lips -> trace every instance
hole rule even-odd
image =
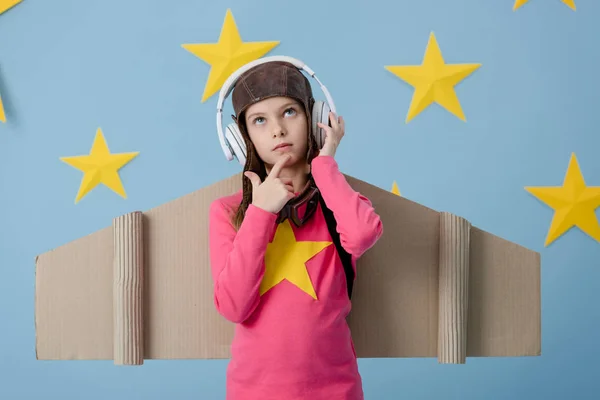
[[[279,144],[272,149],[275,150],[290,146],[292,145],[289,143],[281,143]]]

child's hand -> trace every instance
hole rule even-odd
[[[323,155],[334,156],[336,152],[338,146],[341,140],[345,133],[345,124],[343,119],[341,116],[336,118],[335,114],[332,112],[329,113],[331,127],[320,123],[317,125],[324,130],[326,134],[326,138],[323,147],[320,151],[319,155]]]
[[[276,163],[262,184],[259,176],[251,171],[247,171],[243,174],[252,182],[253,189],[252,194],[252,204],[268,212],[277,213],[284,207],[287,202],[295,196],[291,178],[279,178],[279,174],[284,165],[290,160],[290,154],[284,154]]]

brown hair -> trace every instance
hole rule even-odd
[[[259,156],[247,132],[244,113],[243,113],[236,118],[237,124],[246,144],[247,154],[246,160],[243,171],[251,171],[257,174],[260,178],[262,182],[266,178],[267,174],[264,162]],[[252,184],[250,180],[242,174],[242,199],[238,207],[231,217],[231,222],[235,229],[238,230],[244,219],[247,210],[252,201]],[[312,133],[311,112],[314,102],[311,98],[310,109],[305,111],[308,123],[307,125],[308,143],[307,161],[309,165],[318,153],[317,143]]]

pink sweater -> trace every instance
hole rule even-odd
[[[346,319],[351,307],[347,292],[345,271],[329,233],[320,207],[307,223],[298,228],[287,220],[278,226],[276,216],[250,204],[238,233],[231,224],[230,216],[241,201],[241,192],[216,200],[210,207],[210,256],[214,289],[214,303],[219,313],[236,324],[227,373],[227,400],[363,400],[362,384],[350,331]],[[351,188],[340,171],[334,157],[318,156],[312,161],[312,174],[324,200],[335,216],[342,246],[351,254],[354,268],[357,258],[374,245],[383,233],[382,223],[368,199]]]

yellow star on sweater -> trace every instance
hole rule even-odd
[[[516,10],[524,5],[530,1],[528,0],[515,0],[514,6],[513,7],[513,11],[515,11]],[[561,0],[561,1],[573,10],[575,11],[576,9],[575,1],[573,0]]]
[[[454,90],[455,86],[481,66],[481,64],[446,64],[434,34],[431,32],[423,60],[422,65],[406,66],[385,66],[386,69],[415,88],[406,120],[407,123],[429,106],[435,102],[460,119],[464,121],[466,120],[457,96]]]
[[[300,289],[308,294],[316,300],[317,296],[306,267],[305,263],[333,242],[326,241],[297,241],[288,219],[278,226],[273,241],[268,244],[265,259],[265,273],[260,286],[260,295],[262,295],[285,279],[296,286]]]
[[[229,76],[239,68],[248,63],[260,58],[279,44],[279,41],[249,42],[243,42],[230,9],[228,8],[219,38],[218,43],[192,44],[184,44],[181,46],[207,63],[211,65],[211,67],[203,95],[202,102],[206,101],[210,97],[219,91]]]
[[[100,127],[98,129],[89,155],[74,156],[68,157],[61,157],[60,160],[81,171],[84,173],[75,201],[76,203],[100,183],[103,184],[124,198],[126,198],[126,194],[119,176],[118,170],[138,155],[140,152],[118,153],[111,154]]]
[[[578,164],[575,154],[572,153],[562,187],[526,187],[525,189],[554,210],[554,214],[545,243],[546,247],[573,226],[577,227],[600,243],[600,226],[594,210],[600,206],[600,186],[587,186]]]

